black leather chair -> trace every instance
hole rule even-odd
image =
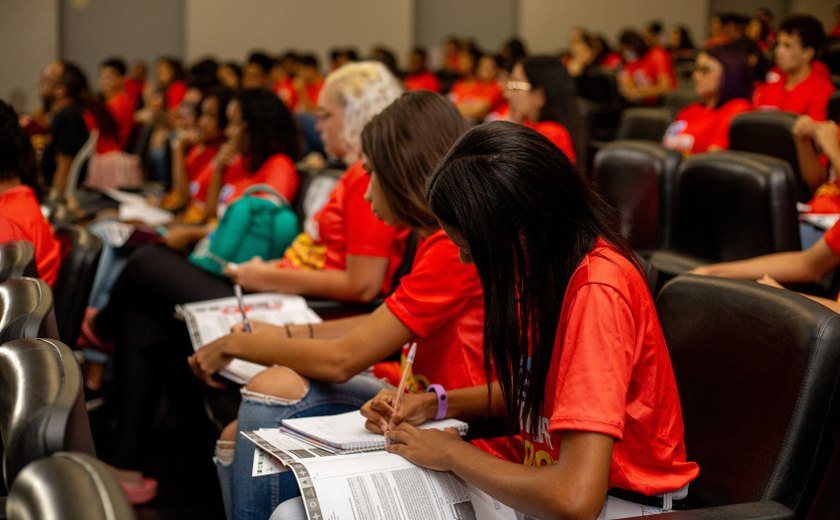
[[[68,347],[59,341],[44,339],[20,339],[0,345],[0,436],[3,442],[3,473],[6,486],[10,487],[18,474],[28,463],[60,451],[77,451],[95,455],[95,451],[83,395],[81,370],[75,357]]]
[[[8,520],[56,519],[60,518],[94,520],[127,520],[135,518],[134,512],[116,480],[104,465],[95,458],[83,453],[62,452],[29,464],[18,476],[7,500],[6,513]]]
[[[627,108],[622,113],[616,137],[617,140],[640,140],[657,142],[661,142],[666,130],[670,124],[672,119],[672,113],[667,108],[651,107],[643,107],[639,108]]]
[[[827,111],[828,119],[832,120],[837,123],[840,123],[840,91],[836,91],[830,96],[827,107]]]
[[[734,508],[680,512],[672,518],[775,518],[789,515],[779,504],[795,512],[801,519],[810,506],[836,439],[825,433],[836,431],[839,419],[837,396],[840,367],[840,315],[819,304],[790,291],[772,288],[749,281],[687,275],[674,279],[661,290],[656,303],[679,389],[685,426],[685,439],[688,459],[700,463],[700,476],[690,484],[688,503],[699,508],[742,504]],[[753,508],[774,513],[765,515],[742,515]]]
[[[668,93],[663,96],[663,106],[668,109],[673,117],[681,110],[690,104],[699,101],[699,99],[693,89],[679,89]]]
[[[737,115],[732,121],[729,132],[730,150],[757,153],[782,159],[790,165],[795,177],[797,189],[797,199],[802,202],[809,200],[812,192],[801,177],[795,142],[792,132],[792,126],[797,116],[791,113],[774,111],[754,111]]]
[[[623,105],[623,101],[619,92],[615,74],[609,71],[595,70],[586,73],[575,79],[578,96],[584,100],[581,107],[583,116],[587,126],[590,139],[598,143],[614,140]]]
[[[19,240],[21,241],[10,241],[0,244],[0,282],[23,276],[37,278],[38,275],[33,244],[27,241]]]
[[[44,281],[34,278],[22,277],[3,282],[0,286],[0,344],[17,339],[43,337],[57,339],[57,330],[53,306],[52,294],[48,285]]]
[[[670,246],[671,236],[673,190],[677,169],[682,157],[678,152],[664,148],[660,144],[642,141],[615,141],[604,146],[594,157],[593,176],[606,200],[618,210],[622,233],[634,249],[642,253]]]
[[[651,262],[659,273],[662,284],[676,275],[703,264],[742,259],[769,253],[800,249],[795,183],[789,165],[782,161],[771,157],[740,152],[719,152],[695,155],[683,160],[678,170],[674,192],[674,214],[673,237],[669,248],[656,251],[651,255]]]
[[[54,287],[54,297],[57,323],[61,341],[72,346],[78,337],[102,249],[101,241],[82,227],[74,225],[57,226],[56,236],[62,243],[62,261]]]

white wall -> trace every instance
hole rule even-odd
[[[219,58],[243,60],[251,49],[260,48],[276,54],[291,47],[303,52],[315,52],[322,61],[322,68],[326,65],[327,51],[334,46],[353,45],[365,55],[375,43],[385,43],[401,58],[407,54],[413,40],[413,0],[242,0],[235,2],[227,0],[186,0],[185,23],[185,56],[188,61],[210,54]]]
[[[49,62],[56,60],[59,56],[59,20],[58,0],[0,0],[0,72],[0,99],[10,103],[19,111],[29,111],[39,104],[37,86],[41,71]]]
[[[619,32],[626,27],[634,27],[640,29],[648,22],[655,19],[663,23],[666,31],[674,24],[684,24],[688,26],[696,42],[701,41],[706,31],[706,21],[708,17],[708,0],[520,0],[520,31],[529,47],[529,52],[553,53],[568,46],[568,36],[571,29],[579,26],[603,33],[611,44],[615,44]]]

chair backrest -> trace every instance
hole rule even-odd
[[[822,54],[821,59],[827,67],[832,75],[840,75],[840,40],[833,40],[828,43]]]
[[[25,338],[47,337],[53,339],[58,339],[56,321],[53,306],[52,292],[46,282],[35,278],[23,277],[5,281],[0,286],[0,344],[16,339]]]
[[[59,451],[79,451],[95,455],[94,447],[83,394],[81,369],[71,350],[60,341],[44,339],[20,339],[0,345],[0,436],[3,442],[3,473],[7,489],[14,481],[16,476],[28,463]]]
[[[78,337],[103,245],[99,239],[84,228],[76,225],[61,225],[56,228],[56,236],[62,243],[62,261],[54,287],[54,296],[57,322],[60,339],[67,344],[73,345]]]
[[[631,108],[625,109],[622,113],[620,122],[616,137],[617,140],[643,140],[648,141],[661,142],[666,131],[672,120],[672,114],[667,108],[651,107],[642,107],[640,108]]]
[[[827,111],[828,119],[832,120],[837,123],[840,123],[840,91],[834,91],[829,98],[827,107]]]
[[[790,165],[795,177],[798,201],[804,202],[810,199],[811,191],[802,178],[800,172],[795,140],[792,132],[792,128],[797,116],[791,113],[775,111],[754,111],[737,115],[732,121],[729,129],[730,150],[757,153],[782,159]]]
[[[311,172],[307,171],[299,171],[299,189],[292,203],[295,212],[302,227],[324,204],[344,171],[343,169],[326,168],[326,169]]]
[[[675,187],[673,240],[670,249],[711,262],[736,260],[774,252],[800,249],[798,222],[794,180],[789,164],[771,157],[740,152],[717,152],[695,155],[683,160],[678,170]]]
[[[656,143],[641,141],[616,141],[608,144],[597,153],[594,160],[593,175],[602,194],[618,211],[622,233],[634,249],[641,251],[669,247],[671,239],[673,185],[681,155]]]
[[[673,117],[681,110],[690,104],[699,101],[699,98],[694,91],[693,88],[689,89],[679,89],[668,93],[663,96],[663,106],[668,109]],[[693,62],[691,66],[693,69]]]
[[[838,426],[837,384],[840,371],[840,315],[794,292],[765,286],[749,281],[685,275],[670,281],[659,294],[656,305],[672,362],[682,406],[688,459],[700,464],[700,475],[689,487],[690,499],[703,507],[767,500],[777,501],[801,513],[807,509],[823,473],[825,460],[833,447],[833,437],[825,434]]]
[[[128,520],[134,518],[134,512],[116,479],[102,462],[84,453],[62,452],[34,462],[27,466],[18,476],[7,500],[7,519],[12,520],[70,518],[90,520]]]
[[[31,242],[20,240],[15,240],[0,244],[0,282],[19,277],[26,276],[36,278],[38,277],[34,248]]]
[[[90,131],[88,139],[76,154],[70,164],[67,181],[64,194],[66,199],[74,196],[78,187],[82,169],[87,160],[92,156],[95,151],[99,134],[98,130],[95,129]]]
[[[575,79],[576,87],[579,96],[595,103],[603,105],[618,106],[622,106],[622,99],[619,92],[617,79],[615,73],[604,70],[595,69],[589,71]]]

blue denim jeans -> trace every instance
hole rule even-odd
[[[88,226],[88,231],[100,238],[103,246],[91,291],[88,306],[100,310],[105,307],[109,300],[112,289],[117,279],[127,263],[131,251],[124,251],[116,249],[108,243],[105,229],[107,221],[118,221],[114,218],[107,218],[96,221]]]
[[[238,430],[243,431],[278,427],[284,418],[337,414],[358,409],[387,385],[369,373],[363,373],[342,384],[334,384],[310,381],[303,397],[293,401],[243,390],[241,403],[238,415]],[[300,494],[294,477],[290,471],[259,477],[251,477],[255,445],[237,434],[233,463],[226,464],[217,460],[217,469],[228,518],[239,520],[266,520],[278,504]]]

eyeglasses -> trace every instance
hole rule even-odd
[[[332,118],[333,113],[326,110],[322,109],[319,108],[316,113],[316,119],[322,122],[328,120],[331,116]]]
[[[704,66],[696,66],[693,68],[693,72],[703,75],[710,73],[712,70],[711,66],[706,65],[702,65]]]
[[[512,80],[507,82],[505,87],[509,90],[514,90],[529,91],[533,88],[530,82],[524,81],[518,81]]]

